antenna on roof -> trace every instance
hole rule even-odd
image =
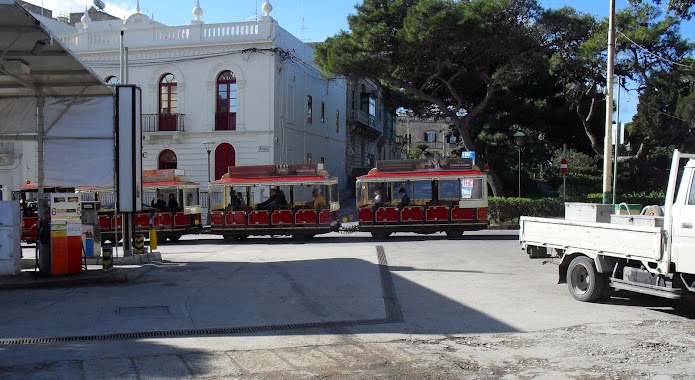
[[[104,11],[103,10],[105,7],[105,5],[103,1],[101,0],[93,0],[93,3],[96,8],[100,11]]]

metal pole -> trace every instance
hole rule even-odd
[[[613,83],[614,67],[615,45],[615,0],[610,0],[609,21],[607,69],[606,105],[605,129],[603,163],[603,204],[608,204],[611,191],[612,165],[611,167],[612,147],[611,139],[613,108]]]
[[[563,174],[563,202],[566,202],[566,174]],[[566,144],[563,144],[563,153],[562,157],[566,159]]]
[[[207,202],[207,216],[206,214],[207,221],[206,225],[210,225],[211,213],[211,200],[210,187],[209,187],[211,179],[210,168],[210,156],[211,150],[209,149],[207,150],[208,160],[208,181]]]
[[[209,150],[207,150],[207,156],[208,172],[208,185],[211,180],[210,167],[210,155],[211,151]]]
[[[619,113],[620,109],[620,85],[621,81],[619,76],[617,79],[617,92],[616,115],[616,133],[614,145],[613,171],[612,202],[614,205],[616,202],[617,172],[618,149],[620,142],[620,131],[621,133],[620,117]]]
[[[519,161],[518,168],[518,197],[521,198],[521,146],[519,146],[518,149],[518,163]]]

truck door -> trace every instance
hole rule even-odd
[[[686,166],[676,202],[673,207],[673,233],[672,260],[676,265],[676,271],[686,273],[695,273],[695,182],[693,179],[693,175],[695,168],[695,164],[691,160]]]

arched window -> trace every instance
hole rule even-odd
[[[116,76],[110,76],[105,79],[106,84],[110,86],[114,86],[120,84],[120,79]]]
[[[217,78],[216,116],[215,130],[236,130],[237,95],[237,86],[235,74],[228,70],[227,70],[220,73]]]
[[[178,113],[177,106],[178,101],[177,90],[177,84],[176,77],[172,74],[169,73],[162,76],[159,83],[159,131],[177,131],[177,123],[176,114]]]
[[[214,171],[215,175],[213,180],[219,180],[222,176],[228,172],[228,166],[235,166],[235,155],[236,157],[235,151],[231,144],[227,143],[219,144],[215,150],[215,164]]]
[[[177,169],[177,156],[172,150],[166,149],[160,153],[158,161],[158,169]]]

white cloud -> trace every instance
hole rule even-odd
[[[93,0],[25,0],[28,2],[40,6],[52,11],[55,16],[62,13],[67,14],[77,12],[83,12],[86,6],[93,6]],[[119,18],[122,18],[134,13],[136,8],[136,0],[116,0],[118,1],[103,0],[106,5],[104,9],[105,12]]]

